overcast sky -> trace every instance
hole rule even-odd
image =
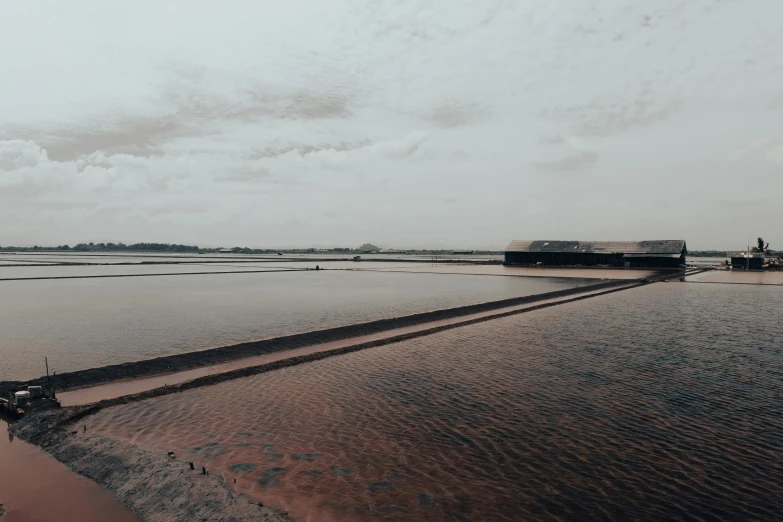
[[[111,2],[104,0],[28,0],[0,3],[0,245],[75,243],[85,241],[161,241],[216,246],[357,246],[367,240],[383,247],[503,248],[511,239],[687,239],[690,248],[742,248],[748,235],[762,235],[783,249],[783,0],[606,0],[424,1],[316,0],[194,2],[190,0]]]

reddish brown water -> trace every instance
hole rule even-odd
[[[559,298],[547,299],[524,305],[520,305],[420,324],[415,326],[392,329],[373,334],[353,337],[341,340],[240,359],[226,363],[173,373],[118,381],[58,393],[58,399],[63,406],[82,405],[142,392],[169,385],[178,384],[208,375],[213,375],[290,358],[399,336],[430,329],[523,310],[606,292],[606,289],[590,291],[587,287],[584,292]]]
[[[69,470],[62,464],[39,448],[9,435],[6,422],[0,418],[0,507],[6,511],[0,519],[4,522],[142,522],[109,493],[87,479]]]
[[[449,274],[524,277],[605,279],[628,280],[645,278],[657,273],[655,270],[580,267],[580,268],[526,267],[516,266],[494,265],[452,264],[421,264],[401,266],[401,264],[387,263],[388,266],[374,267],[372,263],[360,263],[348,268],[356,270],[417,273]]]
[[[783,271],[755,271],[733,270],[721,270],[717,271],[711,271],[686,278],[689,282],[712,283],[745,284],[762,285],[783,285]]]
[[[777,287],[669,283],[655,285],[470,326],[209,387],[105,410],[87,420],[88,430],[161,451],[170,450],[237,481],[237,490],[309,521],[424,520],[428,521],[611,520],[774,520],[783,510],[783,355],[782,290]]]
[[[14,281],[0,282],[0,349],[3,365],[0,369],[0,380],[22,380],[45,375],[44,357],[48,357],[50,370],[58,373],[139,360],[405,315],[583,286],[598,280],[552,278],[494,277],[475,275],[449,275],[334,271],[277,273],[165,276],[156,277]]]

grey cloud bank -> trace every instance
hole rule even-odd
[[[434,2],[375,3],[345,0],[330,2],[135,2],[128,4],[86,1],[3,3],[0,13],[0,244],[56,244],[83,241],[164,241],[210,245],[287,246],[355,246],[369,240],[382,246],[501,248],[512,238],[545,237],[595,239],[688,238],[691,248],[740,248],[748,235],[765,235],[775,248],[783,246],[780,224],[783,164],[783,4],[776,0],[600,1]]]

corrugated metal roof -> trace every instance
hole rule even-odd
[[[679,258],[682,254],[650,254],[644,253],[646,254],[624,254],[622,258]]]
[[[630,254],[679,254],[686,248],[684,240],[660,240],[638,241],[558,241],[536,240],[534,241],[512,241],[505,250],[509,252],[582,253],[607,253]]]

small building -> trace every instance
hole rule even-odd
[[[677,268],[685,265],[687,252],[686,242],[682,240],[614,241],[574,241],[536,240],[534,241],[512,241],[505,250],[505,264],[512,265],[584,266],[592,266],[601,265],[619,267],[661,268]]]
[[[232,249],[228,248],[222,248],[218,250],[218,253],[233,253]]]
[[[731,255],[731,263],[732,269],[742,269],[761,270],[764,264],[765,258],[763,253],[744,253],[740,254]]]

